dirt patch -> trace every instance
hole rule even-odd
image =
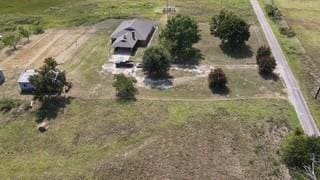
[[[20,70],[32,68],[38,68],[43,64],[43,60],[48,57],[54,57],[59,63],[63,63],[70,59],[74,54],[76,52],[77,48],[81,46],[89,39],[91,34],[95,32],[95,29],[91,27],[78,27],[80,28],[75,28],[56,30],[50,30],[44,34],[31,38],[32,42],[22,47],[16,52],[10,56],[5,56],[5,50],[1,51],[1,56],[3,59],[0,63],[2,68],[9,72],[19,69]]]

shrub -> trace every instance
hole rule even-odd
[[[275,60],[274,57],[270,56],[265,56],[261,57],[258,61],[259,71],[261,74],[268,75],[272,74],[277,65]]]
[[[23,37],[28,39],[29,42],[30,34],[29,30],[23,27],[19,27],[19,34]]]
[[[123,74],[118,74],[120,75],[116,75],[114,78],[113,86],[116,88],[117,94],[116,94],[118,98],[125,100],[128,100],[135,99],[135,96],[137,93],[138,92],[134,84],[137,82],[135,78],[131,77],[128,77]]]
[[[263,46],[258,49],[257,54],[256,61],[257,59],[257,64],[259,67],[259,72],[264,75],[269,75],[273,73],[274,69],[275,69],[277,64],[276,65],[276,60],[272,56],[270,48],[265,46]]]
[[[275,20],[279,20],[282,19],[282,15],[280,10],[274,5],[267,4],[265,7],[266,12],[268,16],[274,18]]]
[[[17,45],[21,38],[22,37],[18,34],[16,33],[12,33],[10,34],[5,36],[2,41],[3,42],[5,46],[9,46],[13,48],[15,50],[17,50]]]
[[[33,30],[33,34],[37,34],[35,35],[41,34],[45,32],[43,27],[41,26],[35,26]]]
[[[3,112],[8,112],[18,105],[15,101],[7,99],[3,100],[0,100],[0,111]]]
[[[280,27],[279,30],[281,34],[286,36],[290,38],[296,36],[296,34],[292,27],[288,27],[287,26],[283,27]]]
[[[257,54],[257,62],[258,60],[258,59],[264,56],[271,56],[271,51],[269,47],[265,46],[262,46],[258,49]]]
[[[168,73],[170,66],[170,56],[168,52],[164,48],[160,47],[151,47],[146,50],[143,57],[143,70],[147,75],[151,77],[158,78],[165,77]]]
[[[226,88],[226,85],[228,81],[226,76],[222,69],[218,68],[219,69],[213,69],[215,70],[211,71],[208,78],[209,88],[213,90],[222,90]]]

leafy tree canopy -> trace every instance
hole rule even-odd
[[[242,45],[247,41],[249,40],[250,36],[250,25],[249,25],[242,19],[233,13],[233,12],[225,10],[222,10],[220,13],[212,18],[210,24],[210,30],[213,35],[220,38],[222,41],[222,43],[227,45],[232,48],[238,47]]]
[[[170,56],[166,49],[165,49],[162,47],[149,47],[145,52],[143,58],[143,70],[148,76],[156,78],[160,78],[166,76],[168,73],[170,66]]]
[[[116,88],[117,94],[116,94],[118,98],[123,99],[121,100],[126,100],[135,99],[135,95],[139,92],[138,91],[135,86],[136,81],[137,82],[135,78],[131,77],[128,77],[123,74],[118,74],[120,75],[116,75],[114,78],[113,86]]]
[[[210,72],[208,79],[208,81],[210,89],[217,90],[224,90],[226,87],[226,85],[228,82],[226,75],[221,68],[217,68],[219,69],[214,69],[214,70]]]
[[[34,98],[35,99],[39,99],[37,100],[43,101],[51,99],[53,97],[59,96],[63,93],[67,93],[72,87],[72,83],[67,81],[65,72],[60,70],[57,68],[58,64],[55,60],[54,58],[46,58],[45,60],[45,64],[38,70],[36,75],[31,76],[29,79],[30,83],[35,87]]]
[[[23,27],[20,27],[19,30],[20,35],[23,37],[28,39],[29,40],[30,35],[30,31],[27,29]]]
[[[194,53],[193,45],[198,42],[201,38],[199,29],[196,21],[188,16],[177,15],[168,21],[166,28],[161,32],[160,37],[162,44],[167,48],[174,60],[174,63],[183,63],[187,61]]]
[[[276,62],[275,58],[272,55],[270,48],[265,46],[263,46],[258,49],[256,60],[257,60],[257,64],[259,67],[259,72],[265,75],[268,75],[272,74],[277,65]]]
[[[282,145],[282,157],[284,161],[289,167],[296,168],[301,168],[301,169],[306,165],[312,164],[311,159],[313,155],[315,156],[315,160],[319,162],[320,160],[320,138],[316,137],[310,137],[303,134],[295,134],[287,137],[284,141]]]

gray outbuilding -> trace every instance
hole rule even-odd
[[[21,92],[32,93],[35,89],[35,87],[30,83],[29,78],[32,76],[37,74],[37,72],[33,69],[28,69],[30,70],[26,70],[22,73],[21,74],[18,80],[19,86],[20,84]]]
[[[129,20],[123,21],[113,33],[111,36],[112,43],[112,47],[117,51],[127,51],[131,52],[137,48],[140,47],[147,46],[154,32],[155,32],[156,26],[152,21],[136,19],[132,19],[134,20]]]

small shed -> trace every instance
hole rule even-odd
[[[21,92],[25,92],[30,93],[34,91],[35,89],[35,87],[30,83],[29,78],[32,76],[37,74],[35,70],[33,69],[28,69],[30,70],[26,70],[22,73],[21,74],[18,81],[19,84],[21,89]]]
[[[2,69],[0,67],[0,85],[4,83],[5,79],[5,77]]]

